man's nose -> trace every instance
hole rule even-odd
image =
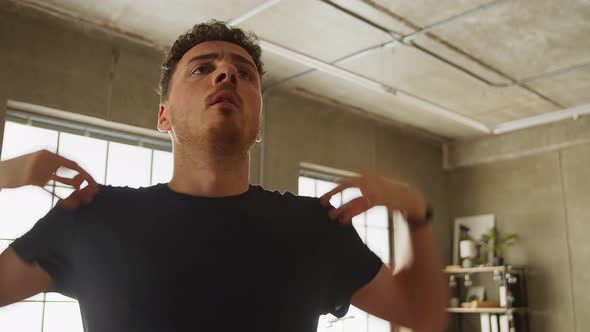
[[[217,85],[223,83],[228,82],[234,85],[236,85],[238,80],[237,79],[237,70],[231,66],[223,66],[218,69],[218,73],[215,77],[215,84]]]

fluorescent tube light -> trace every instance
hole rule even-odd
[[[576,118],[581,115],[590,114],[590,104],[586,104],[562,110],[546,113],[540,115],[503,123],[497,125],[493,131],[494,134],[500,134],[517,130],[540,125],[563,120],[570,118]]]
[[[421,109],[457,122],[483,133],[489,134],[492,131],[486,125],[451,111],[447,110],[440,106],[421,98],[386,85],[369,79],[365,77],[324,62],[264,40],[259,40],[260,47],[267,51],[301,64],[346,80],[372,90],[382,93],[392,94],[398,97],[402,100]],[[384,45],[386,47],[392,47],[398,43],[389,43]]]
[[[415,106],[422,110],[444,117],[472,128],[481,132],[487,134],[491,133],[491,129],[482,123],[479,122],[459,114],[448,110],[440,106],[416,96],[410,94],[402,91],[398,91],[396,95],[399,99],[410,104]]]

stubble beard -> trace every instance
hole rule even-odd
[[[244,132],[236,123],[237,122],[228,119],[209,128],[203,138],[205,144],[209,145],[209,150],[212,155],[223,157],[233,157],[240,158],[246,156],[256,137],[251,138],[249,134]]]
[[[221,117],[208,124],[208,128],[204,128],[192,130],[185,124],[178,128],[175,137],[178,143],[184,146],[187,152],[191,150],[196,150],[204,152],[208,155],[216,159],[227,159],[238,160],[248,157],[249,150],[256,141],[257,131],[252,129],[240,127],[237,119],[235,119],[231,109],[220,109],[218,116]]]
[[[249,129],[240,127],[238,121],[232,117],[231,113],[234,110],[222,110],[220,116],[225,118],[217,120],[213,123],[203,132],[196,135],[197,148],[208,152],[211,156],[226,159],[240,159],[248,156],[249,150],[254,143],[256,139],[257,132]]]

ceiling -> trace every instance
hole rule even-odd
[[[267,73],[263,83],[264,89],[281,88],[295,90],[364,110],[372,115],[424,130],[442,138],[463,139],[491,135],[497,126],[519,120],[590,104],[590,0],[435,0],[413,1],[384,0],[150,0],[19,0],[32,4],[78,17],[144,38],[159,46],[168,47],[178,36],[193,25],[213,18],[231,22],[238,27],[255,32],[262,41],[263,55]]]

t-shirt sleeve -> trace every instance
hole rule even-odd
[[[320,258],[319,266],[322,271],[320,283],[321,305],[321,314],[330,313],[339,318],[344,316],[348,312],[352,295],[358,290],[370,282],[377,274],[383,264],[380,258],[364,244],[352,225],[342,225],[330,219],[327,214],[328,210],[322,207],[319,215],[320,221],[324,226],[317,253]]]
[[[73,242],[74,226],[73,220],[74,216],[73,212],[64,209],[59,207],[56,207],[51,210],[33,226],[30,230],[10,244],[10,246],[22,260],[28,263],[37,262],[52,278],[54,283],[49,291],[62,293],[69,296],[73,296],[71,289],[68,288],[68,280],[71,276],[71,262],[70,258],[71,248]]]

